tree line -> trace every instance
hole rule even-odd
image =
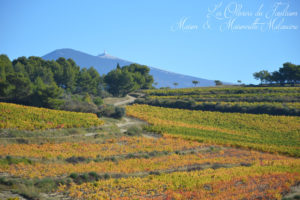
[[[121,68],[120,66],[106,75],[101,76],[94,67],[86,68],[81,68],[71,59],[66,59],[62,57],[55,60],[48,61],[41,58],[33,56],[29,57],[20,57],[12,61],[3,53],[0,57],[0,101],[18,103],[28,105],[58,109],[67,100],[63,98],[67,95],[82,95],[84,100],[90,101],[92,95],[94,100],[100,102],[99,98],[105,96],[108,92],[115,96],[123,96],[130,92],[141,88],[146,89],[152,87],[153,78],[149,73],[149,68],[143,65],[133,64]]]
[[[253,74],[254,78],[261,81],[261,85],[263,83],[279,83],[280,85],[289,84],[294,85],[298,83],[300,83],[300,65],[296,65],[289,62],[287,62],[283,64],[283,66],[277,71],[271,72],[271,73],[266,70],[261,70],[263,71],[256,72]]]

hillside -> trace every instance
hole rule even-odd
[[[250,199],[296,199],[299,194],[298,188],[300,179],[299,140],[299,116],[257,114],[196,110],[192,107],[187,109],[166,108],[168,104],[159,107],[148,105],[126,105],[127,116],[122,119],[115,119],[104,117],[98,119],[93,114],[58,111],[3,103],[0,119],[6,127],[0,127],[0,199],[11,197],[31,199],[73,199],[77,200],[88,199],[204,199],[213,200],[218,199],[231,200]],[[200,103],[243,103],[243,112],[250,112],[246,103],[276,103],[289,104],[293,107],[298,107],[298,88],[292,87],[211,87],[201,88],[159,90],[143,90],[144,95],[139,94],[139,99],[150,99],[182,102],[187,98],[194,101],[196,107]],[[127,96],[122,98],[106,98],[104,102],[122,106],[132,102],[136,98]],[[37,125],[28,129],[33,123]]]
[[[148,98],[143,98],[136,100],[136,103],[142,104],[146,104],[171,108],[177,108],[195,110],[230,112],[248,113],[257,114],[286,115],[300,116],[300,102],[299,88],[295,87],[219,87],[207,87],[205,88],[195,88],[173,89],[147,90],[144,91]]]
[[[81,67],[88,67],[92,66],[96,68],[100,74],[105,74],[112,70],[112,69],[116,68],[118,62],[122,66],[128,65],[134,62],[121,59],[105,53],[95,56],[86,53],[71,49],[59,49],[54,51],[43,56],[42,58],[48,60],[55,60],[60,57],[71,58]],[[178,83],[178,88],[193,87],[192,81],[195,80],[199,82],[199,86],[214,86],[215,84],[213,80],[209,80],[195,77],[162,70],[161,69],[149,66],[150,70],[150,74],[154,76],[154,82],[158,83],[155,87],[174,87],[173,83],[176,82]],[[140,64],[145,64],[144,62]]]
[[[103,121],[99,120],[95,114],[89,113],[70,112],[68,111],[54,110],[43,108],[34,107],[8,103],[0,103],[0,109],[1,113],[0,118],[1,123],[0,125],[0,129],[7,129],[30,130],[39,130],[52,129],[67,128],[90,127],[99,126],[103,124]]]

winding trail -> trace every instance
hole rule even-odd
[[[127,100],[119,101],[120,102],[116,102],[112,105],[117,106],[123,106],[134,102],[136,98],[132,96],[128,95],[125,97],[129,98]]]
[[[143,121],[136,118],[129,117],[125,116],[120,122],[116,123],[116,125],[120,130],[123,133],[127,131],[127,130],[130,126],[139,125],[146,125],[147,123]],[[91,133],[77,134],[73,134],[61,136],[38,136],[35,138],[42,139],[62,139],[76,137],[91,137],[96,135],[99,133],[89,132]],[[128,95],[127,95],[125,100],[124,100],[120,98],[119,97],[120,101],[116,101],[113,105],[115,106],[119,106],[124,107],[129,104],[134,102],[136,98],[132,96]],[[11,140],[26,139],[30,139],[33,137],[11,137],[13,138],[7,137],[0,137],[0,141],[3,140]],[[112,124],[105,124],[101,126],[109,126]],[[144,135],[146,137],[151,137],[152,139],[152,136]],[[118,100],[118,98],[114,98],[114,100]]]
[[[117,126],[120,130],[123,133],[127,131],[128,127],[135,125],[141,125],[146,124],[146,122],[139,120],[140,119],[125,116],[121,122],[115,124],[117,125]],[[125,100],[117,102],[114,103],[114,106],[125,106],[129,104],[134,102],[136,98],[132,96],[128,95],[127,96],[127,100]]]
[[[119,128],[122,133],[126,132],[127,130],[130,126],[139,125],[147,125],[147,122],[140,120],[136,118],[130,117],[125,116],[121,122],[117,123],[116,124],[118,128]],[[122,106],[122,107],[132,103],[136,100],[136,97],[130,96],[132,95],[127,95],[126,98],[128,99],[124,100],[118,101],[113,104],[115,106]],[[143,134],[144,137],[153,138],[157,138],[150,135]],[[138,94],[141,96],[143,96],[143,94]]]

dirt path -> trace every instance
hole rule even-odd
[[[105,104],[110,104],[116,106],[122,106],[132,103],[137,98],[130,95],[126,95],[125,97],[113,97],[105,98],[104,101]],[[142,96],[142,94],[139,95]]]
[[[122,101],[116,102],[115,101],[114,106],[121,106],[129,104],[134,102],[136,98],[129,95],[126,96],[127,99]]]
[[[121,122],[117,123],[116,124],[118,128],[119,128],[122,133],[126,132],[127,130],[130,126],[139,125],[146,125],[147,123],[138,119],[130,117],[123,117],[123,120]]]
[[[127,130],[130,126],[139,125],[146,125],[147,123],[143,121],[136,118],[129,117],[125,116],[120,122],[116,123],[116,125],[120,130],[123,133],[127,131]],[[127,94],[125,101],[124,99],[120,99],[120,101],[114,102],[113,106],[125,106],[129,104],[134,102],[136,98],[132,96],[128,95]]]
[[[130,126],[139,125],[146,125],[147,123],[143,121],[136,118],[129,117],[125,116],[126,117],[123,117],[122,121],[116,123],[115,125],[119,128],[122,133],[126,132],[127,130]],[[44,139],[62,139],[76,137],[91,137],[97,135],[98,133],[91,132],[91,133],[78,134],[74,134],[62,136],[39,136],[35,138]],[[110,101],[112,101],[114,106],[125,106],[135,101],[136,98],[132,96],[128,95],[124,98],[110,98]],[[26,139],[30,139],[33,137],[14,137],[12,138],[0,137],[0,141],[3,140],[11,140]],[[110,126],[113,124],[109,123],[105,123],[102,127]],[[143,137],[149,137],[154,138],[152,137],[154,136],[142,134],[145,136]]]

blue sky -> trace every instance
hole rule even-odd
[[[197,0],[182,1],[168,0],[163,1],[159,0],[146,1],[136,0],[112,0],[108,1],[74,0],[0,0],[0,53],[4,53],[12,59],[22,56],[42,56],[56,49],[63,48],[71,48],[95,55],[102,53],[104,49],[111,55],[131,61],[171,71],[214,80],[220,80],[230,82],[241,80],[245,83],[257,83],[252,76],[253,72],[265,69],[272,71],[277,70],[283,63],[288,61],[300,65],[300,1],[294,0],[288,0],[275,1],[271,0],[253,1],[242,0],[238,1],[224,0],[203,1]],[[275,22],[270,27],[270,21]]]

